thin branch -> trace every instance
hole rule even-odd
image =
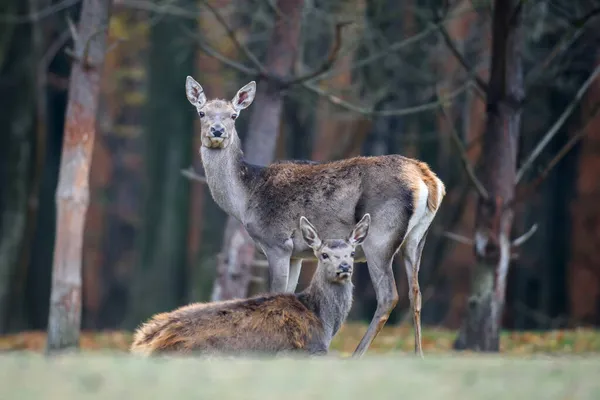
[[[555,46],[546,58],[541,62],[535,65],[525,76],[525,83],[530,84],[541,76],[542,72],[546,70],[551,62],[566,51],[581,35],[584,31],[584,27],[579,27],[578,29],[565,35]]]
[[[535,160],[549,142],[557,133],[574,110],[589,87],[600,73],[600,66],[599,64],[592,73],[579,89],[573,99],[553,125],[534,149],[518,171],[516,175],[515,184],[519,183],[525,173],[532,165]]]
[[[55,14],[76,4],[82,0],[65,0],[58,3],[47,7],[36,12],[23,15],[16,15],[6,14],[0,15],[0,22],[12,23],[14,24],[36,22],[46,18]]]
[[[200,12],[187,8],[179,7],[174,5],[174,0],[170,0],[159,4],[146,0],[115,0],[115,4],[121,5],[128,8],[152,12],[153,13],[163,15],[168,15],[186,19],[197,20],[200,16]]]
[[[316,94],[323,97],[331,103],[345,109],[359,114],[373,117],[377,116],[382,117],[400,116],[414,114],[437,108],[443,102],[449,102],[470,88],[472,82],[469,80],[457,89],[433,102],[425,103],[420,105],[394,110],[374,111],[373,109],[353,104],[342,99],[306,81],[301,83],[303,87]],[[224,64],[238,71],[246,74],[260,76],[260,72],[232,60],[202,41],[192,34],[198,43],[199,47],[208,55],[220,61]],[[270,79],[270,75],[262,75],[265,79]]]
[[[414,114],[437,108],[442,104],[450,101],[471,87],[471,80],[469,80],[460,87],[443,97],[438,97],[438,100],[426,103],[420,105],[393,110],[376,111],[371,108],[362,107],[351,103],[340,98],[324,90],[306,82],[302,85],[307,89],[323,97],[331,103],[350,111],[365,115],[374,117],[376,116],[383,117],[400,116]]]
[[[487,85],[474,71],[468,64],[464,57],[459,51],[456,46],[443,24],[439,24],[438,29],[447,46],[457,60],[462,66],[469,75],[472,76],[480,90],[487,95],[488,89]]]
[[[444,106],[441,106],[442,113],[448,124],[453,142],[459,152],[463,166],[469,178],[476,189],[479,195],[485,200],[489,200],[489,194],[483,185],[479,180],[476,175],[473,168],[470,163],[468,156],[457,131],[456,130],[453,123]]]
[[[192,167],[187,167],[189,168],[180,170],[181,174],[191,180],[205,184],[207,184],[207,180],[206,177],[200,175],[195,172]]]
[[[474,9],[467,9],[454,13],[456,14],[448,14],[446,18],[435,22],[431,22],[421,31],[411,36],[391,44],[385,48],[376,53],[354,62],[350,65],[344,68],[339,68],[326,73],[319,77],[320,79],[329,78],[361,68],[402,49],[408,46],[418,42],[428,37],[432,33],[436,32],[440,26],[454,19],[460,18],[469,13],[477,10]]]
[[[289,86],[311,80],[316,78],[330,70],[337,59],[342,45],[342,35],[341,35],[343,27],[353,23],[350,21],[346,22],[340,22],[336,24],[333,44],[324,62],[317,68],[315,70],[305,74],[291,79],[285,82],[285,86]]]
[[[74,46],[75,48],[79,45],[80,41],[80,39],[76,28],[74,23],[68,14],[66,17],[66,21],[72,38],[74,42]]]
[[[48,47],[48,48],[39,61],[38,74],[40,77],[46,74],[47,69],[49,65],[55,57],[71,36],[70,30],[65,30],[59,34],[59,35]]]
[[[538,224],[534,224],[527,232],[512,241],[512,247],[519,247],[525,243],[527,241],[534,235],[538,228]]]
[[[598,113],[600,110],[600,103],[594,107],[594,109],[588,118],[584,126],[575,134],[568,141],[557,153],[543,170],[539,174],[537,178],[532,183],[517,192],[514,200],[506,205],[507,209],[522,201],[533,194],[535,191],[547,177],[549,173],[570,151],[588,132],[587,128],[590,123]]]
[[[311,84],[304,78],[296,78],[291,81],[283,82],[284,86],[293,83],[301,84],[304,88],[323,97],[333,104],[354,112],[364,115],[385,117],[409,115],[418,113],[437,108],[443,102],[447,102],[451,101],[456,97],[471,87],[472,81],[468,80],[463,85],[447,95],[443,97],[438,97],[437,101],[426,103],[416,106],[393,110],[374,111],[373,109],[359,106],[346,101],[318,87]],[[260,70],[256,70],[236,62],[227,57],[199,39],[192,32],[186,32],[195,38],[202,50],[208,55],[220,61],[224,64],[240,72],[250,75],[254,75],[269,79],[279,80],[279,78],[272,76],[258,60],[253,56],[247,58],[256,60],[255,63]],[[231,39],[237,41],[233,32],[227,25],[225,20],[222,18],[218,20],[228,32],[232,32]],[[245,52],[252,54],[249,49],[239,42],[235,44]],[[339,49],[329,54],[335,55]],[[336,28],[341,29],[343,25]],[[216,10],[212,13],[219,13]]]
[[[214,58],[224,64],[242,73],[252,76],[257,76],[261,74],[258,71],[252,68],[232,60],[201,39],[190,29],[186,27],[182,26],[182,30],[191,38],[195,41],[200,49],[209,56]]]
[[[441,235],[447,238],[462,244],[469,245],[473,245],[474,241],[470,238],[452,232],[448,232],[446,231],[441,233]]]
[[[232,28],[230,28],[226,20],[216,8],[212,5],[210,1],[205,0],[201,0],[201,3],[208,8],[225,30],[227,34],[230,38],[236,47],[252,62],[254,66],[261,74],[261,75],[268,76],[269,74],[266,68],[256,57],[250,50],[247,46],[240,42]]]
[[[73,42],[73,49],[67,48],[63,51],[74,61],[82,63],[83,69],[92,69],[96,66],[89,60],[89,51],[92,41],[97,35],[106,33],[108,30],[108,26],[101,27],[92,33],[84,43],[82,43],[82,38],[80,37],[75,25],[68,15],[66,19]]]
[[[600,15],[600,8],[595,8],[597,9],[593,9],[587,14],[582,17],[569,21],[569,23],[575,26],[582,27],[590,20],[599,15]]]
[[[539,76],[557,56],[564,53],[583,33],[586,27],[587,23],[600,14],[600,8],[593,10],[584,16],[575,20],[569,21],[569,23],[578,29],[569,32],[563,36],[544,61],[538,64],[529,72],[525,78],[525,82],[528,83]]]

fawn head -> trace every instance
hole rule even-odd
[[[345,239],[320,239],[315,227],[302,215],[300,219],[300,230],[305,241],[313,250],[318,260],[318,269],[321,269],[328,281],[335,283],[345,283],[351,281],[356,246],[361,245],[364,241],[368,233],[370,222],[370,214],[366,213],[363,217]]]
[[[231,142],[237,134],[235,128],[235,122],[240,112],[251,104],[255,96],[256,90],[256,84],[253,80],[240,89],[231,101],[220,100],[218,99],[208,100],[201,85],[189,75],[186,80],[186,93],[188,101],[195,107],[199,116],[201,123],[201,139],[202,145],[208,148],[219,149],[226,148]]]

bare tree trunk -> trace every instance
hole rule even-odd
[[[230,216],[227,222],[222,253],[218,261],[217,276],[213,290],[212,301],[246,297],[251,277],[251,271],[255,250],[254,243],[240,222]],[[251,164],[266,165],[272,161],[276,145],[283,106],[283,97],[281,89],[274,80],[268,80],[259,84],[250,119],[245,145],[245,157]],[[297,51],[304,0],[278,0],[276,20],[267,52],[266,68],[272,76],[285,78],[291,75]]]
[[[467,313],[454,347],[458,349],[469,349],[479,351],[499,351],[499,337],[504,301],[506,281],[510,260],[510,235],[513,216],[513,210],[504,207],[514,198],[518,146],[520,131],[521,103],[524,96],[521,55],[519,45],[519,30],[521,9],[519,0],[495,0],[492,27],[492,53],[490,78],[488,86],[486,132],[483,140],[481,180],[488,194],[487,198],[480,197],[477,209],[475,232],[475,249],[476,261]]]
[[[77,37],[75,39],[74,61],[69,86],[69,101],[67,109],[65,130],[58,186],[56,192],[57,213],[56,236],[53,265],[52,287],[48,327],[47,350],[52,351],[78,347],[81,316],[81,271],[83,232],[89,197],[88,181],[95,133],[101,68],[104,58],[111,0],[85,0],[83,4]]]

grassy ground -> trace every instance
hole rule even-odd
[[[141,359],[125,354],[132,336],[126,332],[86,332],[81,337],[81,353],[46,358],[41,353],[45,345],[45,333],[32,332],[0,337],[0,399],[141,399],[145,398],[186,399],[328,399],[384,399],[413,398],[421,400],[434,399],[600,399],[600,331],[587,330],[546,332],[504,333],[501,340],[502,355],[480,355],[469,353],[452,353],[451,346],[456,332],[428,329],[424,330],[425,361],[413,357],[413,333],[410,327],[386,327],[372,345],[367,356],[358,361],[348,358],[367,327],[362,324],[346,324],[333,341],[331,354],[328,358],[294,360],[286,358],[271,360],[229,359]]]
[[[45,358],[39,354],[18,352],[0,356],[0,398],[25,400],[30,399],[58,400],[85,399],[259,399],[263,400],[274,399],[396,399],[401,398],[425,400],[430,399],[600,399],[600,360],[581,357],[536,357],[525,359],[506,356],[481,356],[469,355],[457,357],[434,355],[421,360],[405,355],[379,356],[373,355],[357,360],[335,358],[294,360],[283,358],[275,360],[225,359],[142,359],[121,354],[84,353]]]

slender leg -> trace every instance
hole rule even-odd
[[[289,272],[287,288],[287,292],[294,293],[298,283],[299,277],[301,270],[302,263],[302,259],[292,259],[290,263],[290,268]]]
[[[373,243],[366,243],[363,247],[367,261],[370,277],[376,293],[377,303],[377,307],[374,315],[365,334],[354,352],[353,357],[361,357],[367,350],[370,345],[387,321],[391,312],[398,302],[398,294],[392,268],[393,253],[386,249],[373,247]]]
[[[274,293],[285,293],[287,289],[290,269],[290,259],[292,252],[293,243],[289,239],[284,246],[271,248],[265,248],[265,253],[269,266],[269,292]]]
[[[420,289],[418,278],[419,271],[422,252],[427,234],[427,230],[424,235],[420,238],[409,237],[403,248],[403,259],[407,276],[409,288],[409,297],[413,313],[413,318],[415,334],[415,353],[420,355],[423,359],[422,341],[421,320],[420,316],[421,312],[421,303],[422,299]]]

